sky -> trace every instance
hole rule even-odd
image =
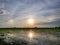
[[[0,27],[53,27],[60,26],[60,0],[0,0]],[[28,25],[27,22],[28,24],[27,20],[29,19],[33,19],[34,21],[34,25]]]

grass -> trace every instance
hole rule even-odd
[[[59,31],[60,33],[60,28],[0,28],[0,32],[2,29],[3,31],[8,30],[35,30],[46,31]]]

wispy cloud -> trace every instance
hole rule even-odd
[[[49,25],[49,24],[53,24],[53,26],[56,26],[58,22],[59,23],[59,19],[60,19],[60,3],[59,4],[60,0],[3,0],[4,1],[0,0],[0,1],[2,1],[2,3],[0,2],[2,4],[4,3],[5,5],[3,10],[4,13],[2,15],[8,15],[8,16],[0,16],[1,18],[0,18],[0,23],[1,21],[4,22],[1,25],[3,25],[3,26],[5,25],[5,26],[8,26],[8,24],[5,25],[5,22],[8,22],[10,19],[13,19],[16,23],[15,23],[15,26],[19,26],[19,24],[24,23],[26,21],[26,19],[28,19],[28,18],[33,18],[35,20],[35,26],[37,25],[38,26],[40,25],[40,26],[43,26],[44,27],[44,26],[47,26],[47,27],[50,26],[51,27],[52,25]],[[3,17],[5,17],[3,18]],[[55,22],[57,22],[55,23]],[[48,23],[46,24],[46,23]],[[1,15],[1,14],[0,14]],[[58,20],[58,21],[57,20]],[[17,25],[18,24],[18,25]],[[58,25],[59,26],[59,25]]]

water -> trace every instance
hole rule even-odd
[[[0,33],[0,45],[60,45],[60,32],[56,31],[52,31],[44,30],[39,30],[30,29],[26,30],[1,30]]]

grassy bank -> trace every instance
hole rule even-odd
[[[60,28],[0,28],[0,32],[2,30],[44,30],[47,31],[45,30],[50,31],[60,31]]]

